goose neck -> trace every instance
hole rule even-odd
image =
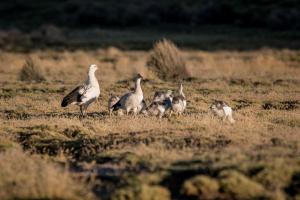
[[[135,83],[135,92],[138,93],[142,93],[141,84],[141,79],[137,79]]]

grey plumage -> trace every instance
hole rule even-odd
[[[113,110],[117,110],[121,109],[126,111],[126,114],[129,114],[130,111],[133,111],[134,114],[137,114],[139,110],[139,106],[140,107],[143,100],[143,92],[141,86],[141,81],[143,78],[139,73],[135,79],[135,90],[132,92],[130,92],[122,96],[118,102],[113,106]]]
[[[167,92],[159,91],[155,92],[153,99],[153,102],[161,102],[165,100],[165,99],[171,97],[172,95],[172,91],[170,90],[165,91]]]
[[[77,87],[76,88],[69,93],[69,94],[64,97],[61,103],[61,106],[64,107],[68,106],[68,105],[73,103],[76,102],[80,102],[81,100],[81,96],[83,95],[78,92],[83,89],[85,88],[82,85]]]
[[[157,116],[160,118],[162,118],[166,111],[171,108],[172,104],[172,92],[173,91],[169,90],[165,92],[159,91],[155,92],[152,103],[147,107],[147,114],[154,115],[152,116]]]
[[[151,114],[149,115],[158,116],[160,118],[162,118],[166,111],[171,108],[172,102],[171,98],[169,98],[171,97],[167,98],[162,101],[155,101],[150,104],[148,108],[147,106],[147,113]]]
[[[223,119],[224,120],[228,119],[230,123],[234,123],[236,121],[233,118],[232,113],[232,109],[226,102],[222,101],[214,101],[210,107],[210,109],[214,115],[218,117]]]
[[[113,106],[121,99],[117,96],[113,95],[112,94],[108,101],[108,105],[109,115],[110,115],[110,117],[113,110]]]

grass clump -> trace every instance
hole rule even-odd
[[[165,80],[170,80],[178,78],[185,78],[189,76],[189,73],[186,66],[186,63],[180,51],[177,47],[172,41],[165,39],[164,39],[154,44],[154,47],[149,59],[148,58],[147,64],[148,68],[152,70],[160,79]]]
[[[262,185],[250,179],[241,173],[234,170],[224,170],[226,171],[222,171],[219,175],[220,181],[221,191],[235,198],[240,199],[247,199],[262,198],[267,196],[266,191]]]
[[[70,173],[56,165],[44,160],[38,156],[32,156],[25,153],[20,148],[15,148],[6,151],[0,154],[0,195],[0,199],[76,199],[91,199],[90,193],[86,189],[80,182],[73,180]]]
[[[189,197],[196,197],[200,199],[213,199],[218,195],[219,187],[219,183],[215,180],[209,177],[209,176],[202,175],[198,175],[194,177],[185,181],[182,187],[181,192],[184,196]]]
[[[169,200],[171,199],[169,191],[163,187],[159,186],[152,186],[145,184],[141,184],[143,185],[136,185],[133,187],[127,187],[117,190],[116,192],[111,199],[112,200]]]
[[[31,57],[27,58],[19,74],[19,77],[21,81],[30,81],[41,82],[46,80],[45,76],[41,68],[37,65],[36,64],[32,59],[33,58],[29,58]]]

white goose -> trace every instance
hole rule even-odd
[[[210,108],[212,112],[214,115],[219,117],[223,119],[224,120],[228,119],[230,123],[235,123],[235,121],[232,116],[232,108],[228,106],[228,104],[226,102],[222,101],[215,101],[211,106]]]
[[[186,108],[187,103],[186,100],[185,96],[183,92],[183,87],[182,83],[180,83],[179,90],[179,95],[174,97],[172,101],[172,111],[176,113],[177,114],[181,115],[184,111]]]
[[[130,92],[122,96],[118,102],[113,106],[113,110],[117,110],[120,109],[125,110],[126,114],[128,115],[130,111],[134,111],[133,112],[135,116],[139,111],[140,106],[142,105],[143,99],[143,92],[141,86],[141,81],[143,78],[139,73],[135,79],[135,88],[133,92]]]
[[[86,112],[88,106],[98,98],[100,94],[100,89],[99,84],[96,77],[95,78],[95,73],[98,68],[95,64],[93,64],[89,66],[88,77],[85,83],[77,87],[67,95],[64,97],[61,103],[61,106],[64,107],[68,106],[70,104],[78,105],[80,108],[81,115],[84,116]]]

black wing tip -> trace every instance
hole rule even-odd
[[[121,104],[119,100],[117,103],[112,106],[113,110],[114,111],[118,110],[121,106]]]
[[[61,107],[65,107],[69,104],[68,103],[64,98],[63,101],[61,103]]]

